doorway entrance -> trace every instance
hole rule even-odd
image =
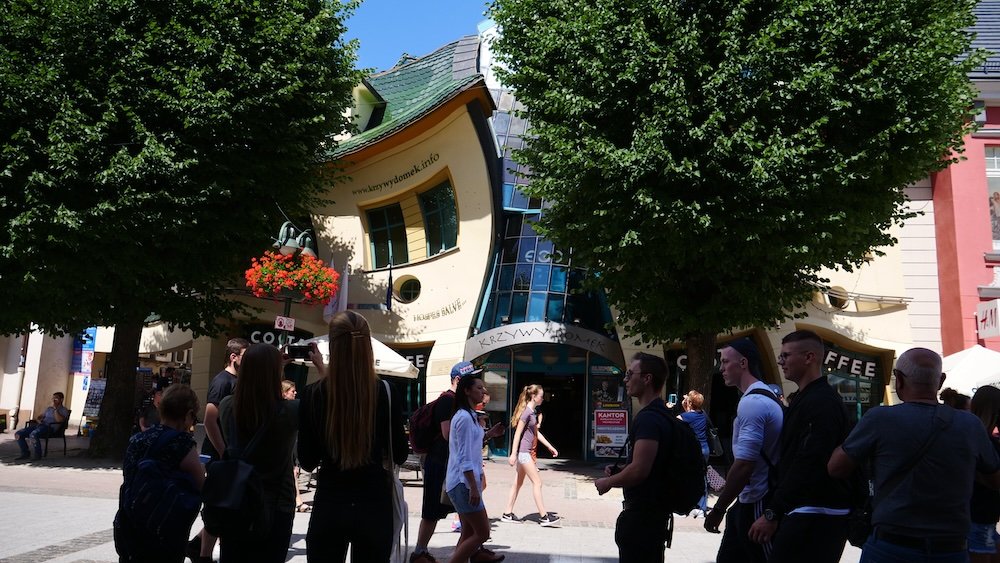
[[[539,411],[541,418],[541,432],[559,452],[559,457],[565,459],[584,459],[587,436],[586,427],[586,351],[570,346],[553,344],[534,344],[517,347],[513,354],[513,386],[511,411],[515,408],[524,387],[533,384],[541,385],[544,392],[544,400]],[[538,457],[551,458],[550,452],[545,447],[538,447]]]

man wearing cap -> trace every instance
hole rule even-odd
[[[734,462],[726,477],[726,483],[713,508],[706,517],[704,528],[716,534],[729,506],[738,495],[738,501],[726,518],[725,530],[717,557],[717,563],[765,563],[770,554],[770,543],[759,544],[752,541],[749,536],[751,526],[763,513],[769,489],[770,468],[778,461],[778,448],[783,416],[781,404],[766,384],[760,380],[761,374],[759,354],[750,339],[742,338],[728,344],[721,352],[721,369],[725,385],[738,387],[743,394],[739,403],[733,429],[732,447]]]
[[[780,460],[777,466],[777,485],[762,514],[750,529],[750,538],[759,543],[772,541],[773,550],[768,563],[795,563],[803,561],[814,563],[835,563],[840,561],[848,533],[848,516],[851,505],[851,493],[848,482],[830,477],[827,472],[827,462],[835,448],[844,440],[850,428],[849,418],[843,401],[822,372],[825,348],[821,338],[813,331],[799,330],[784,336],[778,360],[786,379],[798,385],[798,397],[785,414],[780,437]]]
[[[441,503],[441,493],[446,475],[449,455],[448,441],[450,430],[450,422],[454,409],[455,390],[462,376],[480,374],[483,370],[474,366],[471,362],[463,361],[453,365],[450,374],[450,389],[442,393],[435,402],[432,415],[432,427],[435,431],[435,436],[424,459],[423,498],[420,523],[415,547],[410,557],[410,563],[433,563],[437,560],[426,550],[439,520],[445,518],[454,511],[453,507]],[[503,560],[503,556],[495,554],[483,547],[470,559],[474,563]]]

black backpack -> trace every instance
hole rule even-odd
[[[673,432],[672,438],[673,446],[667,471],[665,505],[672,512],[678,514],[687,514],[699,505],[699,501],[705,493],[705,479],[707,468],[700,443],[690,426],[668,414],[668,420]]]
[[[227,445],[223,460],[210,463],[207,467],[207,475],[202,491],[203,506],[202,515],[205,526],[209,533],[221,538],[244,535],[257,532],[264,533],[270,528],[268,513],[264,508],[264,492],[262,480],[253,465],[245,461],[255,449],[260,437],[265,435],[272,421],[282,413],[283,406],[258,429],[249,443],[241,450],[236,443],[237,430],[234,416],[229,417],[227,427],[234,444]]]
[[[123,484],[120,497],[120,508],[115,520],[115,528],[131,527],[145,532],[144,538],[154,540],[163,548],[176,543],[178,538],[186,538],[201,506],[201,497],[190,475],[155,458],[156,454],[173,438],[181,433],[165,427],[157,440],[150,446],[145,455],[138,463],[136,471],[129,483]]]
[[[700,499],[705,493],[705,479],[707,468],[700,443],[689,425],[677,419],[667,411],[664,415],[671,432],[670,441],[672,448],[669,458],[665,479],[664,495],[661,501],[670,512],[678,514],[687,514],[698,506]],[[624,456],[626,445],[619,450],[619,460]],[[630,434],[628,443],[633,443],[634,436]],[[616,462],[614,472],[619,469]]]

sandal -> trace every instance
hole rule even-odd
[[[309,505],[303,502],[303,503],[298,504],[296,508],[296,511],[300,513],[311,513],[313,508]]]

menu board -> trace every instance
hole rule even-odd
[[[628,413],[624,410],[602,410],[594,410],[594,427],[595,443],[594,452],[597,457],[618,457],[627,443],[628,431]]]
[[[95,417],[99,416],[100,407],[104,396],[107,380],[105,379],[92,379],[89,388],[83,412],[83,416],[88,417]]]

